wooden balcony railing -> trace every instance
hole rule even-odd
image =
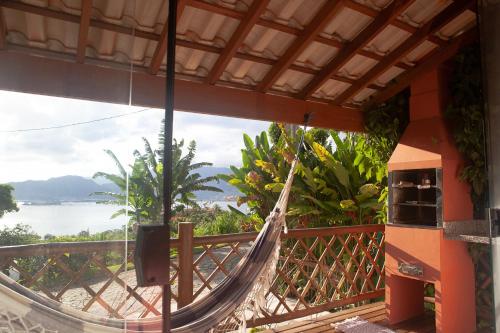
[[[363,225],[357,226],[290,230],[288,234],[282,236],[282,249],[276,276],[267,297],[267,305],[260,317],[248,324],[255,326],[288,320],[382,297],[384,293],[384,225]],[[159,315],[161,310],[161,291],[159,287],[139,288],[136,283],[132,260],[135,245],[133,241],[106,241],[102,242],[56,243],[0,247],[0,270],[14,278],[22,285],[40,294],[78,309],[107,317],[120,318],[145,318]],[[182,223],[179,227],[179,239],[172,239],[171,268],[172,308],[181,307],[206,294],[228,275],[249,248],[258,233],[249,233],[200,237],[193,237],[192,224]],[[127,259],[125,264],[125,245],[127,245]]]

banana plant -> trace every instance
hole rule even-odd
[[[162,197],[163,193],[163,149],[153,150],[151,145],[147,139],[143,138],[144,146],[144,154],[138,150],[134,151],[135,162],[129,166],[128,206],[113,213],[112,218],[128,213],[131,218],[131,222],[144,223],[159,223],[162,217],[163,203]],[[182,210],[185,206],[198,207],[195,192],[202,191],[223,192],[219,188],[208,184],[213,181],[219,181],[217,176],[203,177],[195,171],[204,166],[211,166],[211,163],[206,162],[192,163],[195,157],[196,145],[194,141],[190,142],[187,148],[187,153],[184,154],[184,141],[174,140],[172,147],[173,178],[171,196],[174,211]],[[93,194],[106,195],[112,198],[108,203],[125,205],[126,181],[127,173],[126,169],[111,150],[105,152],[113,159],[118,169],[118,174],[99,172],[95,173],[94,178],[102,177],[117,185],[120,191],[116,193],[106,192],[99,192]]]

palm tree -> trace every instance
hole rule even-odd
[[[135,161],[131,167],[131,171],[128,176],[129,178],[128,191],[129,195],[128,202],[128,207],[120,209],[113,214],[110,218],[115,218],[126,213],[127,209],[132,222],[140,223],[144,221],[152,221],[155,214],[153,203],[149,194],[150,191],[141,177],[144,172],[139,162]],[[98,172],[94,174],[93,178],[103,178],[115,184],[121,190],[118,192],[95,192],[94,195],[103,195],[113,198],[102,203],[119,205],[125,207],[126,203],[126,185],[127,173],[122,164],[111,150],[105,150],[106,154],[114,161],[118,169],[118,174],[111,174],[103,172]]]
[[[159,223],[162,215],[163,171],[163,149],[153,150],[148,140],[144,138],[144,154],[138,150],[134,151],[135,160],[129,175],[129,207],[119,210],[113,214],[112,218],[124,214],[127,208],[132,222],[143,223]],[[195,157],[196,147],[195,141],[191,141],[187,149],[187,153],[183,156],[184,139],[179,142],[175,139],[172,147],[173,181],[171,200],[176,211],[182,210],[186,206],[197,207],[196,196],[195,192],[202,191],[222,192],[222,190],[207,183],[219,180],[217,176],[205,177],[194,171],[205,166],[213,165],[207,162],[193,163]],[[110,202],[117,204],[125,205],[126,179],[126,173],[125,169],[111,150],[105,151],[115,162],[120,174],[110,174],[98,171],[93,178],[102,177],[116,184],[120,189],[122,193],[94,193],[101,195],[107,195],[113,198]]]

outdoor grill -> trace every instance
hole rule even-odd
[[[425,226],[429,226],[433,227],[442,226],[442,200],[441,196],[442,190],[442,168],[434,168],[432,169],[422,169],[393,171],[389,173],[389,219],[390,223],[395,224]]]
[[[426,285],[433,284],[435,291],[434,301],[437,332],[473,332],[475,328],[475,300],[474,267],[465,242],[447,239],[443,227],[452,224],[456,221],[472,220],[473,207],[470,198],[470,189],[458,176],[462,161],[442,114],[446,106],[448,69],[442,68],[427,73],[411,85],[410,112],[410,122],[388,163],[389,175],[389,223],[386,228],[386,303],[388,318],[392,324],[424,315],[424,290]]]

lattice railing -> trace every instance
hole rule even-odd
[[[384,295],[384,225],[364,225],[359,226],[290,230],[288,234],[283,236],[281,256],[277,269],[277,273],[267,298],[268,303],[265,312],[254,324],[259,325],[284,321],[380,297]]]
[[[290,230],[287,235],[282,235],[282,249],[276,276],[267,297],[267,306],[262,316],[249,324],[256,325],[278,322],[369,300],[383,296],[384,280],[384,225],[366,225],[361,226]],[[125,241],[107,241],[103,242],[61,243],[39,244],[0,248],[0,269],[14,278],[21,284],[40,294],[78,309],[107,317],[120,318],[143,318],[157,316],[161,311],[161,289],[157,287],[139,288],[136,283],[132,260],[135,242],[128,242],[127,267],[124,259]],[[180,239],[172,239],[171,272],[172,309],[186,304],[206,294],[225,278],[249,249],[257,233],[199,237],[192,237],[192,227],[186,229],[184,225],[180,230]]]
[[[148,288],[141,288],[137,286],[133,266],[133,252],[135,248],[135,242],[128,241],[127,266],[125,262],[125,241],[107,241],[100,242],[55,243],[26,245],[20,246],[0,247],[0,270],[16,280],[22,285],[48,298],[68,305],[74,308],[106,317],[117,318],[142,318],[161,315],[161,291],[160,287]],[[175,286],[178,274],[178,267],[174,258],[171,263],[171,283]],[[177,294],[174,287],[172,293],[173,300],[177,300]]]
[[[194,277],[193,300],[203,296],[211,290],[226,277],[244,255],[250,247],[252,242],[256,237],[257,233],[247,233],[235,235],[224,236],[225,240],[220,236],[195,238],[193,243],[194,247],[193,266]]]

